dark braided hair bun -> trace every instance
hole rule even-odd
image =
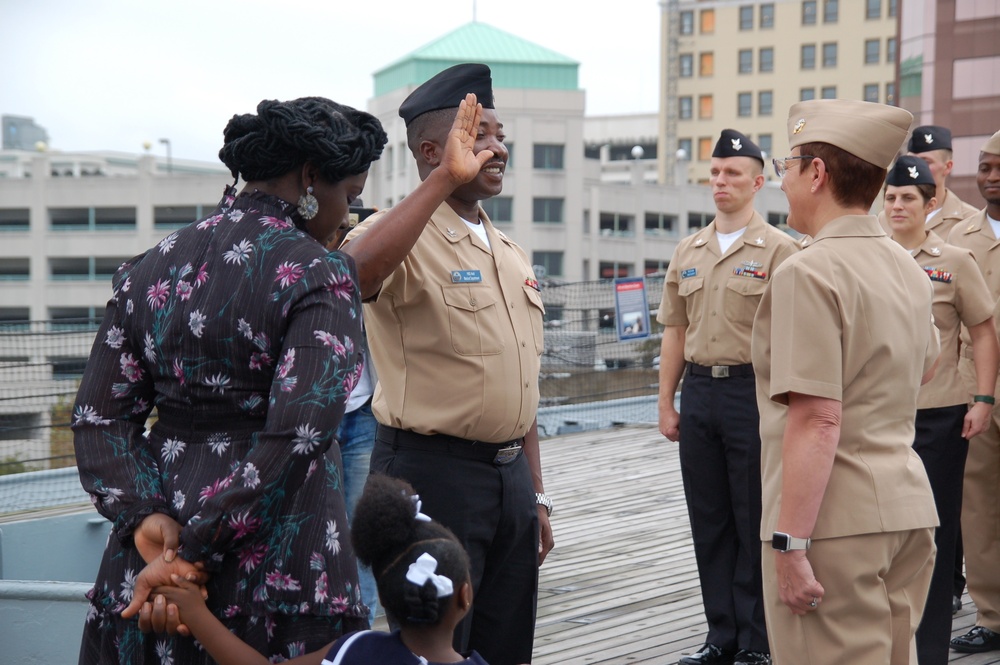
[[[234,115],[224,130],[224,144],[218,155],[235,178],[242,177],[244,181],[267,180],[282,176],[309,161],[317,166],[322,176],[330,182],[337,182],[347,177],[367,171],[371,163],[378,159],[388,139],[379,120],[370,114],[320,97],[305,97],[286,102],[263,100],[257,105],[257,115],[250,114]]]
[[[372,568],[379,592],[379,597],[388,614],[402,624],[437,624],[443,612],[462,584],[469,580],[469,561],[465,550],[451,531],[439,523],[417,520],[413,488],[404,481],[379,474],[371,474],[356,508],[351,529],[352,544],[359,560]],[[440,597],[431,580],[419,585],[405,579],[410,566],[425,552],[437,560],[436,574],[449,577],[455,590],[451,596]]]

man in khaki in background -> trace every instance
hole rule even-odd
[[[977,624],[967,634],[951,639],[951,649],[971,653],[1000,650],[1000,410],[994,407],[992,420],[988,429],[970,441],[964,480],[962,512],[962,531],[968,591],[977,609]],[[986,203],[986,207],[954,228],[949,236],[948,242],[972,251],[994,299],[1000,300],[1000,159],[1000,130],[981,147],[977,172],[977,185]],[[968,388],[973,392],[976,383],[968,330],[962,329],[962,349],[959,370]]]
[[[769,654],[761,593],[758,529],[760,517],[760,448],[754,377],[750,361],[751,326],[758,302],[774,269],[798,248],[792,237],[766,223],[753,206],[755,194],[764,183],[761,149],[739,132],[724,129],[712,155],[710,180],[718,215],[708,227],[682,240],[670,261],[658,321],[666,326],[661,342],[659,416],[661,434],[680,443],[681,467],[708,630],[705,644],[699,652],[680,659],[680,665],[717,665],[769,663]],[[675,392],[683,375],[680,414],[674,407]]]
[[[916,663],[914,635],[922,615],[934,561],[933,531],[938,522],[932,492],[922,463],[912,448],[918,390],[936,361],[940,345],[932,317],[932,287],[925,273],[907,252],[885,235],[869,211],[913,117],[903,109],[858,101],[816,100],[792,105],[788,119],[789,157],[773,160],[789,203],[789,226],[812,237],[812,243],[779,267],[763,297],[754,323],[752,353],[757,378],[761,436],[763,513],[761,527],[765,603],[770,644],[776,665],[875,665]]]

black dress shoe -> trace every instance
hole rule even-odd
[[[771,665],[771,660],[768,653],[744,650],[740,650],[733,659],[733,665]]]
[[[962,609],[963,605],[961,597],[957,595],[953,597],[953,615],[957,614],[958,611]]]
[[[728,652],[717,646],[710,644],[706,644],[696,653],[682,658],[678,661],[678,665],[733,665],[734,661],[732,652]]]
[[[950,643],[951,649],[959,652],[968,653],[978,653],[996,650],[1000,650],[1000,634],[982,626],[975,626],[966,634],[952,639]]]

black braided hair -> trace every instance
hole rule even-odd
[[[308,161],[315,164],[324,178],[330,182],[337,182],[347,177],[367,171],[371,163],[378,159],[387,140],[387,136],[377,118],[365,112],[319,97],[304,97],[290,101],[262,100],[257,107],[257,114],[234,115],[224,130],[224,144],[219,153],[220,159],[230,170],[234,178],[241,177],[246,181],[267,180],[284,175]]]
[[[430,579],[421,586],[406,580],[407,569],[423,554],[428,553],[437,560],[436,574],[445,576],[452,580],[454,594],[469,577],[469,561],[465,550],[451,531],[437,522],[426,522],[415,519],[416,507],[412,498],[415,493],[411,486],[404,481],[379,474],[372,474],[357,505],[352,522],[351,537],[358,560],[372,568],[379,592],[379,597],[387,613],[401,624],[436,624],[440,622],[444,609],[454,596],[440,598]]]

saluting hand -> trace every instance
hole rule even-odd
[[[453,124],[447,138],[440,165],[450,176],[457,186],[473,180],[479,173],[482,168],[494,155],[493,150],[483,149],[477,155],[475,148],[482,112],[482,105],[477,103],[476,95],[470,92],[460,104]]]

